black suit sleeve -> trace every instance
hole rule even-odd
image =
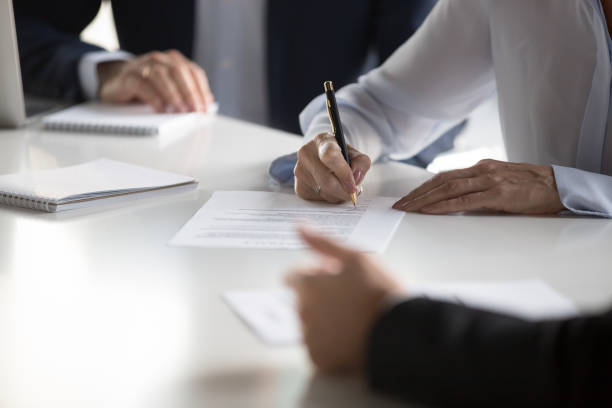
[[[468,308],[463,306],[424,299],[413,299],[395,306],[378,321],[371,335],[367,369],[370,382],[375,389],[398,395],[413,401],[440,406],[493,406],[497,407],[550,406],[612,406],[612,311],[601,315],[556,321],[529,322],[503,315]]]
[[[23,83],[25,92],[35,95],[72,101],[77,101],[83,99],[78,73],[78,64],[81,57],[87,52],[99,50],[101,48],[80,41],[79,34],[95,16],[100,6],[100,0],[35,1],[31,0],[15,0],[14,5],[16,26]]]

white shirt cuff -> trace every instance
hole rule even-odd
[[[553,165],[554,175],[561,201],[566,208],[575,214],[596,216],[612,218],[612,177],[602,174],[589,172],[573,168]]]
[[[84,54],[81,58],[78,65],[78,74],[82,92],[86,99],[95,99],[98,95],[99,80],[97,72],[97,67],[100,63],[112,61],[120,61],[132,59],[133,55],[124,51],[116,51],[112,52],[106,51],[97,51]]]

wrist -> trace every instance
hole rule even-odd
[[[98,92],[104,85],[104,84],[113,78],[118,75],[122,68],[127,62],[123,60],[115,60],[99,63],[97,66],[97,73],[99,85]]]

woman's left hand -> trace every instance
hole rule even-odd
[[[473,167],[441,173],[435,176],[394,204],[393,208],[409,212],[420,212],[430,214],[441,214],[477,210],[489,210],[523,214],[555,214],[565,209],[560,199],[552,167],[536,165],[505,162],[490,160],[483,160]]]

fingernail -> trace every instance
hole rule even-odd
[[[416,211],[420,208],[419,207],[416,202],[416,200],[407,200],[400,204],[400,208],[404,211]]]
[[[405,197],[397,201],[394,205],[394,206],[401,207],[405,206],[405,205],[411,201],[412,200],[409,200]]]
[[[360,185],[363,180],[364,173],[363,172],[361,169],[356,169],[353,173],[356,185]]]

